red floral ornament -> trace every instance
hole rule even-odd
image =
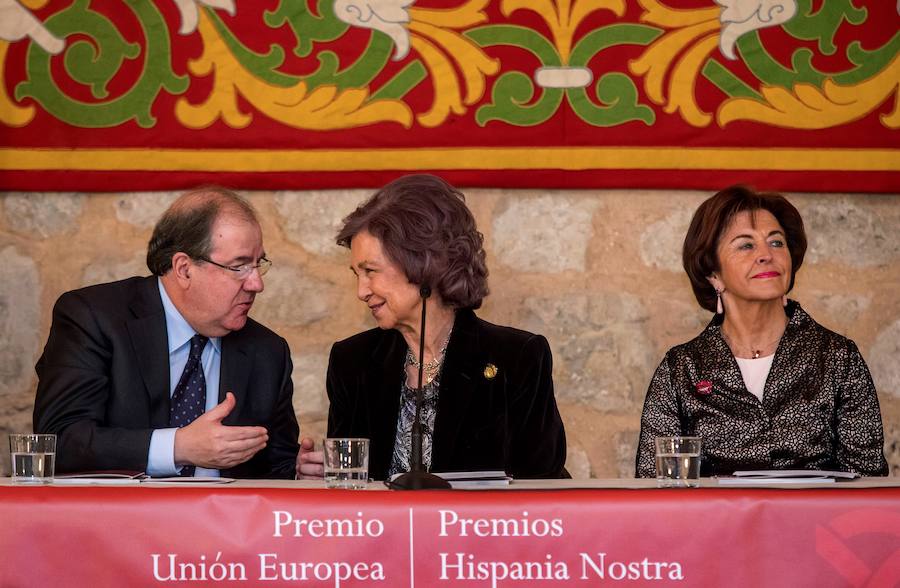
[[[711,381],[707,380],[701,380],[696,382],[695,386],[697,394],[703,396],[711,394],[713,391],[713,385]]]

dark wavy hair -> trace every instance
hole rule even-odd
[[[440,296],[446,305],[460,309],[478,309],[488,294],[486,256],[483,246],[483,236],[477,229],[474,218],[465,203],[465,195],[438,176],[422,174],[404,176],[393,181],[376,192],[372,197],[344,219],[336,238],[337,244],[349,248],[354,236],[365,230],[380,240],[387,256],[402,269],[410,283],[420,286],[427,285]]]
[[[700,306],[715,313],[717,299],[715,290],[706,278],[721,269],[717,251],[720,237],[736,214],[747,211],[754,215],[757,210],[766,210],[774,216],[785,232],[786,242],[792,262],[792,271],[788,292],[793,288],[796,274],[802,265],[807,247],[807,240],[801,214],[783,195],[775,193],[758,193],[745,186],[738,185],[724,189],[702,203],[694,214],[684,241],[682,258],[684,268],[690,280],[694,294]]]
[[[157,223],[148,244],[147,265],[150,271],[157,276],[162,276],[172,268],[172,257],[179,252],[185,253],[193,259],[209,258],[212,247],[212,228],[219,215],[226,211],[258,224],[255,211],[251,204],[236,193],[218,186],[208,186],[193,190],[182,195],[169,207]]]

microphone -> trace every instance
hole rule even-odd
[[[451,485],[445,480],[424,470],[422,453],[423,435],[421,423],[421,406],[423,402],[423,381],[426,311],[426,302],[432,293],[429,285],[423,285],[419,288],[422,304],[418,374],[418,384],[416,392],[416,403],[415,418],[412,425],[411,432],[410,471],[400,476],[390,484],[391,489],[406,490],[439,489],[450,489]]]

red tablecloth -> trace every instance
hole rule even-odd
[[[900,580],[900,488],[744,489],[636,490],[612,489],[464,492],[363,492],[261,487],[163,488],[131,487],[0,487],[0,587],[107,587],[177,585],[401,587],[675,585],[688,586],[896,586]]]

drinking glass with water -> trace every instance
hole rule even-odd
[[[17,484],[47,484],[52,483],[54,475],[56,450],[56,434],[10,434],[9,438],[12,470],[12,483]]]
[[[368,481],[369,439],[357,438],[329,438],[324,440],[324,476],[327,487],[332,488],[357,489],[364,489]]]
[[[675,436],[673,437],[659,437],[655,438],[656,454],[656,468],[658,487],[699,487],[701,452],[701,438],[692,436]]]

